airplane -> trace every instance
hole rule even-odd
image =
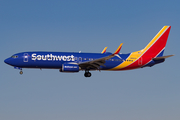
[[[15,54],[8,58],[4,60],[5,63],[12,66],[16,69],[20,69],[20,74],[23,74],[22,68],[28,68],[49,69],[59,69],[60,72],[64,72],[71,73],[78,72],[81,70],[85,71],[84,76],[87,77],[91,77],[91,72],[89,71],[97,70],[101,71],[102,70],[117,71],[126,70],[130,70],[139,68],[150,67],[160,63],[164,62],[166,58],[170,57],[175,55],[171,55],[163,56],[164,51],[171,27],[172,26],[164,26],[149,43],[144,49],[130,53],[126,54],[119,54],[120,51],[123,43],[122,42],[114,53],[106,52],[107,47],[105,47],[103,51],[101,53],[97,53],[65,52],[41,52],[37,51],[29,52],[23,52]]]

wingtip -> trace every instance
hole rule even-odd
[[[101,53],[102,53],[102,54],[106,52],[107,48],[106,46]]]
[[[122,47],[123,43],[122,42],[114,53],[114,55],[119,53]]]

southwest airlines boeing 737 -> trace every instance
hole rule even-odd
[[[171,27],[172,26],[164,26],[150,42],[144,49],[127,54],[119,54],[120,50],[122,46],[122,42],[120,45],[114,53],[112,53],[106,52],[107,47],[103,48],[105,49],[100,53],[85,53],[63,52],[36,52],[38,51],[30,52],[26,52],[18,53],[13,55],[9,58],[5,59],[4,62],[12,66],[15,68],[20,70],[20,74],[23,74],[22,69],[23,68],[29,68],[50,69],[59,69],[60,72],[70,72],[68,73],[76,72],[80,72],[78,71],[83,70],[85,71],[84,76],[89,78],[92,74],[88,71],[97,70],[107,70],[116,71],[125,70],[129,70],[146,67],[150,67],[156,64],[158,64],[164,62],[166,58],[173,56],[174,55],[163,56],[163,55],[168,37]]]

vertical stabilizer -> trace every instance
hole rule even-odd
[[[128,70],[144,66],[145,65],[146,65],[152,61],[153,59],[155,60],[170,57],[170,56],[161,57],[163,56],[163,54],[166,44],[169,34],[171,27],[172,26],[164,26],[156,35],[149,43],[145,48],[139,51],[133,52],[131,54],[127,59],[136,58],[136,60],[132,63],[126,62],[126,61],[121,64],[114,69],[124,70]],[[154,59],[155,58],[156,58],[158,59]]]
[[[163,56],[163,54],[166,44],[169,34],[171,27],[172,26],[164,26],[157,34],[150,42],[143,50],[143,54],[144,53],[153,57],[158,57]]]

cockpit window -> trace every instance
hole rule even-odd
[[[14,55],[10,57],[14,58],[18,58],[18,56],[16,55]]]

